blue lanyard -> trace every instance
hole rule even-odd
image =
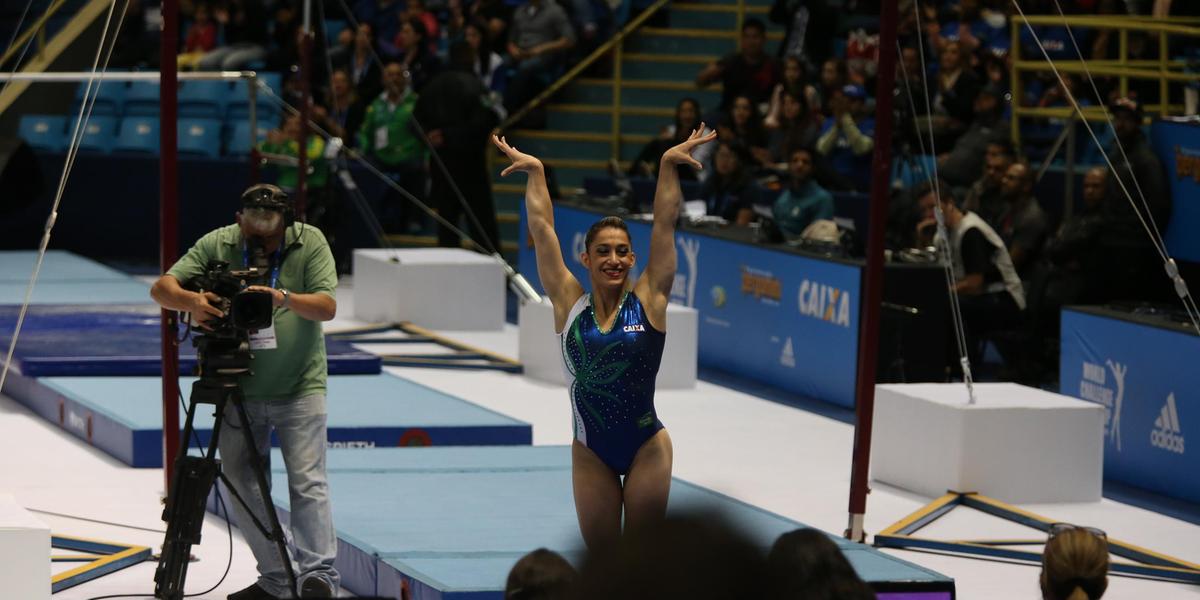
[[[274,264],[271,269],[270,280],[270,287],[276,289],[280,272],[282,244],[277,250],[274,257]],[[245,242],[243,245],[243,260],[244,264],[248,269],[249,265],[249,259],[248,246]]]

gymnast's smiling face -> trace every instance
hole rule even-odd
[[[588,269],[593,291],[610,290],[621,290],[625,288],[629,274],[635,263],[635,257],[628,233],[616,227],[605,227],[597,232],[581,259],[584,265]]]

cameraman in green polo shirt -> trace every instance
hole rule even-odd
[[[292,206],[286,193],[274,185],[258,184],[244,191],[236,224],[219,228],[203,236],[151,289],[151,297],[166,309],[189,313],[198,328],[222,314],[215,293],[189,291],[183,286],[204,272],[210,260],[227,261],[235,270],[247,266],[257,247],[270,259],[266,285],[248,287],[272,293],[274,308],[272,328],[252,333],[252,374],[240,379],[253,438],[269,472],[271,430],[277,435],[288,473],[294,563],[301,597],[333,597],[340,579],[333,567],[337,542],[333,526],[325,465],[327,364],[321,323],[335,318],[337,278],[332,254],[321,230],[303,223],[292,223]],[[250,451],[238,430],[241,426],[235,406],[227,405],[223,425],[232,429],[220,435],[219,448],[224,472],[246,499],[260,522],[267,522],[258,492]],[[243,533],[257,561],[260,577],[256,583],[227,597],[231,600],[267,600],[295,595],[274,544],[254,526],[242,526]],[[234,501],[233,508],[239,523],[252,523],[243,504]]]

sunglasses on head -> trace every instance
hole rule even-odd
[[[1102,530],[1094,527],[1086,526],[1078,526],[1070,523],[1060,522],[1051,524],[1048,530],[1049,538],[1052,539],[1066,532],[1074,530],[1083,530],[1103,540],[1107,540],[1107,534]]]

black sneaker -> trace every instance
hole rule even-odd
[[[280,600],[279,598],[265,591],[256,583],[248,587],[227,596],[227,600]]]
[[[314,576],[305,580],[301,587],[300,594],[300,598],[335,598],[334,593],[331,585],[325,580],[319,577]]]

